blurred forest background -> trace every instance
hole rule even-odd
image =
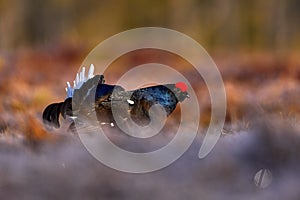
[[[182,32],[194,38],[210,51],[229,51],[233,53],[240,51],[266,51],[274,53],[289,53],[300,50],[300,28],[299,24],[300,14],[300,2],[296,0],[254,0],[250,1],[244,0],[172,0],[150,1],[128,0],[123,1],[113,0],[93,0],[89,1],[71,0],[50,0],[38,1],[34,0],[12,1],[0,0],[0,17],[1,21],[0,32],[0,50],[5,51],[12,51],[21,47],[54,46],[62,43],[92,47],[101,41],[112,35],[131,28],[146,26],[156,26],[174,29]]]

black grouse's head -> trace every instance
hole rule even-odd
[[[181,102],[185,100],[185,99],[190,97],[187,91],[188,89],[187,85],[183,82],[177,82],[174,87],[173,91],[175,94],[178,100],[179,101]]]

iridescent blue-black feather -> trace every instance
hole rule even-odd
[[[67,99],[64,102],[51,104],[47,106],[43,113],[43,119],[46,124],[49,124],[57,128],[59,127],[59,115],[61,114],[65,119],[67,115],[72,115],[72,103],[79,109],[85,106],[83,109],[86,109],[88,114],[95,110],[99,122],[109,123],[114,122],[114,118],[112,114],[112,104],[114,104],[118,110],[120,109],[120,117],[123,117],[122,113],[130,113],[131,117],[137,122],[141,122],[143,124],[149,122],[149,111],[152,106],[156,104],[161,105],[165,110],[168,117],[175,109],[178,103],[189,97],[187,92],[177,87],[173,84],[160,85],[142,88],[130,91],[126,91],[121,86],[104,84],[104,77],[98,75],[88,80],[82,85],[80,89],[76,89],[77,92],[74,92],[74,96]],[[94,97],[90,96],[95,93]],[[127,106],[123,107],[125,103]]]

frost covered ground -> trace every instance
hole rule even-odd
[[[300,153],[299,149],[300,141],[300,135],[292,129],[283,125],[277,125],[265,123],[259,123],[255,129],[227,135],[222,137],[214,149],[206,158],[199,160],[197,156],[201,141],[201,137],[198,138],[184,155],[170,166],[155,172],[144,174],[129,174],[110,169],[93,158],[84,148],[76,136],[66,136],[57,141],[46,142],[33,149],[24,144],[20,144],[2,139],[0,150],[0,199],[119,199],[232,199],[298,199],[300,179],[298,171],[300,166]],[[256,173],[262,169],[268,169],[271,173],[271,183],[264,188],[256,185],[254,179]],[[126,145],[131,145],[127,141]]]

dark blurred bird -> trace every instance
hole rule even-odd
[[[76,118],[78,112],[87,116],[91,114],[94,110],[96,113],[97,119],[101,125],[108,124],[114,127],[115,117],[119,117],[125,120],[127,119],[129,114],[133,121],[140,125],[146,125],[151,121],[149,112],[152,106],[159,105],[165,110],[166,116],[169,116],[175,109],[178,103],[190,97],[187,91],[188,88],[185,83],[181,82],[174,84],[157,85],[149,87],[141,88],[135,90],[127,91],[122,87],[118,85],[113,85],[105,84],[104,77],[103,75],[93,75],[94,67],[95,66],[91,65],[87,79],[85,76],[85,68],[76,76],[73,89],[67,81],[66,91],[68,96],[64,102],[50,104],[45,109],[43,113],[43,122],[51,127],[60,128],[59,115],[66,119],[66,117]],[[113,116],[114,108],[118,116]]]

